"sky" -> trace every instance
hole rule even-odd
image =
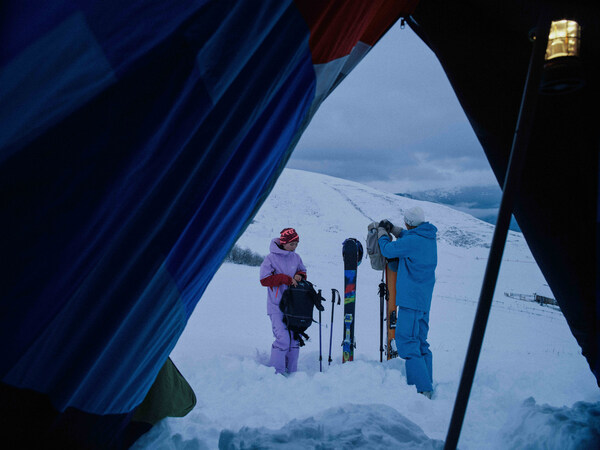
[[[408,26],[402,28],[396,23],[323,103],[301,138],[287,166],[349,179],[393,193],[407,193],[440,188],[497,185],[484,153],[461,107],[439,62],[433,53]]]

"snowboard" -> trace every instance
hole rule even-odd
[[[359,261],[359,247],[360,243],[354,238],[348,238],[343,243],[344,277],[344,330],[342,346],[343,348],[343,363],[353,360],[354,352],[356,345],[354,337],[355,311],[357,269]]]
[[[386,275],[386,284],[388,292],[386,313],[387,333],[387,340],[386,349],[387,361],[398,356],[395,339],[395,331],[397,318],[396,301],[396,288],[397,272],[393,271],[387,263],[385,267]]]

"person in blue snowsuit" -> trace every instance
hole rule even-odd
[[[418,392],[431,399],[433,392],[432,354],[427,341],[429,326],[429,314],[435,279],[435,271],[437,264],[437,247],[436,238],[437,228],[425,220],[423,209],[417,206],[406,210],[404,214],[405,229],[395,226],[386,220],[380,222],[378,229],[378,241],[382,255],[389,260],[398,259],[390,262],[391,269],[397,272],[396,293],[396,303],[398,312],[395,336],[398,353],[406,362],[407,384],[416,386]],[[390,236],[390,232],[398,237],[394,242]]]

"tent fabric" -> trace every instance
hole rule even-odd
[[[3,2],[0,8],[0,131],[1,255],[2,313],[0,317],[0,403],[9,416],[12,435],[43,429],[58,439],[99,447],[121,446],[127,439],[127,423],[150,389],[199,299],[225,256],[270,192],[299,138],[321,102],[399,17],[413,10],[416,2],[377,1],[359,8],[313,1],[195,1],[170,4],[146,0],[128,2],[56,1],[51,8],[39,0]],[[358,47],[351,65],[335,64],[328,69],[326,82],[319,67],[347,58]],[[35,422],[27,418],[31,409],[42,411]],[[330,27],[335,24],[336,33],[312,34]],[[318,48],[321,55],[316,63],[312,50]],[[306,21],[307,10],[316,22]],[[317,85],[326,86],[318,97]]]
[[[359,41],[372,47],[382,36],[401,16],[410,15],[418,4],[418,0],[393,1],[385,0],[375,0],[368,2],[349,2],[342,0],[334,0],[315,8],[314,0],[299,0],[295,3],[310,29],[310,37],[309,42],[313,64],[322,64],[349,55]]]
[[[508,163],[532,46],[528,36],[536,26],[541,14],[546,14],[552,21],[567,18],[578,21],[582,28],[581,57],[586,83],[582,89],[570,93],[538,96],[533,129],[514,210],[515,218],[571,329],[600,385],[600,347],[599,343],[600,303],[597,284],[599,278],[597,245],[590,245],[598,235],[598,187],[600,136],[600,112],[596,106],[600,100],[600,87],[596,81],[600,79],[600,9],[594,2],[549,2],[542,6],[536,1],[491,2],[424,0],[419,5],[409,21],[410,26],[433,51],[439,59],[491,165],[498,182],[502,187]]]
[[[142,403],[137,407],[131,421],[148,423],[154,425],[159,421],[166,417],[183,417],[189,413],[194,407],[197,401],[194,391],[177,368],[169,357],[158,374]]]
[[[118,414],[128,412],[141,402],[181,332],[196,302],[242,227],[239,218],[248,216],[264,184],[275,174],[283,156],[269,149],[287,147],[310,105],[315,77],[307,46],[306,26],[292,5],[261,3],[261,8],[244,3],[208,5],[191,16],[176,31],[138,61],[111,86],[4,161],[0,171],[0,188],[8,200],[4,207],[4,232],[3,253],[14,256],[3,260],[2,270],[11,302],[0,331],[3,358],[0,369],[4,383],[49,393],[59,411],[71,406],[88,412]],[[224,33],[241,24],[223,19],[242,16],[249,18],[251,8],[256,19],[245,21],[248,40],[226,39],[206,40],[204,23],[220,24]],[[221,221],[239,224],[223,241],[211,242],[214,227]],[[197,57],[204,52],[211,55],[210,66],[198,64]],[[241,66],[227,67],[238,54]],[[214,59],[219,53],[225,61],[221,66]],[[288,32],[289,39],[273,39]]]
[[[315,7],[314,0],[297,0],[296,4],[310,29],[309,44],[317,81],[315,99],[308,117],[309,121],[320,105],[327,97],[367,54],[372,47],[401,16],[409,16],[414,10],[419,0],[392,1],[388,0],[376,0],[369,2],[349,2],[342,0],[334,0]]]

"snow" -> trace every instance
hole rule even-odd
[[[170,357],[196,391],[198,406],[184,418],[166,418],[136,443],[136,449],[347,448],[442,448],[447,433],[475,313],[493,231],[491,225],[446,206],[404,198],[346,180],[287,168],[269,197],[236,245],[266,256],[271,238],[290,225],[300,234],[299,253],[308,269],[308,276],[327,300],[321,324],[323,371],[319,371],[319,325],[314,323],[308,331],[312,339],[300,350],[299,371],[286,378],[267,366],[273,337],[266,309],[266,290],[258,283],[259,268],[225,262],[212,280]],[[458,447],[462,449],[572,449],[600,447],[600,390],[561,312],[546,306],[506,297],[503,292],[533,294],[545,286],[544,295],[552,295],[521,234],[510,231],[488,325]],[[438,226],[438,263],[431,313],[429,340],[434,359],[434,395],[431,401],[406,384],[403,359],[379,362],[379,305],[378,286],[382,276],[364,259],[358,269],[355,335],[357,342],[354,362],[341,364],[342,306],[335,305],[331,362],[328,366],[332,287],[343,293],[342,241],[353,236],[365,243],[368,222],[385,218],[401,225],[402,210],[418,204],[425,210],[427,220]]]

